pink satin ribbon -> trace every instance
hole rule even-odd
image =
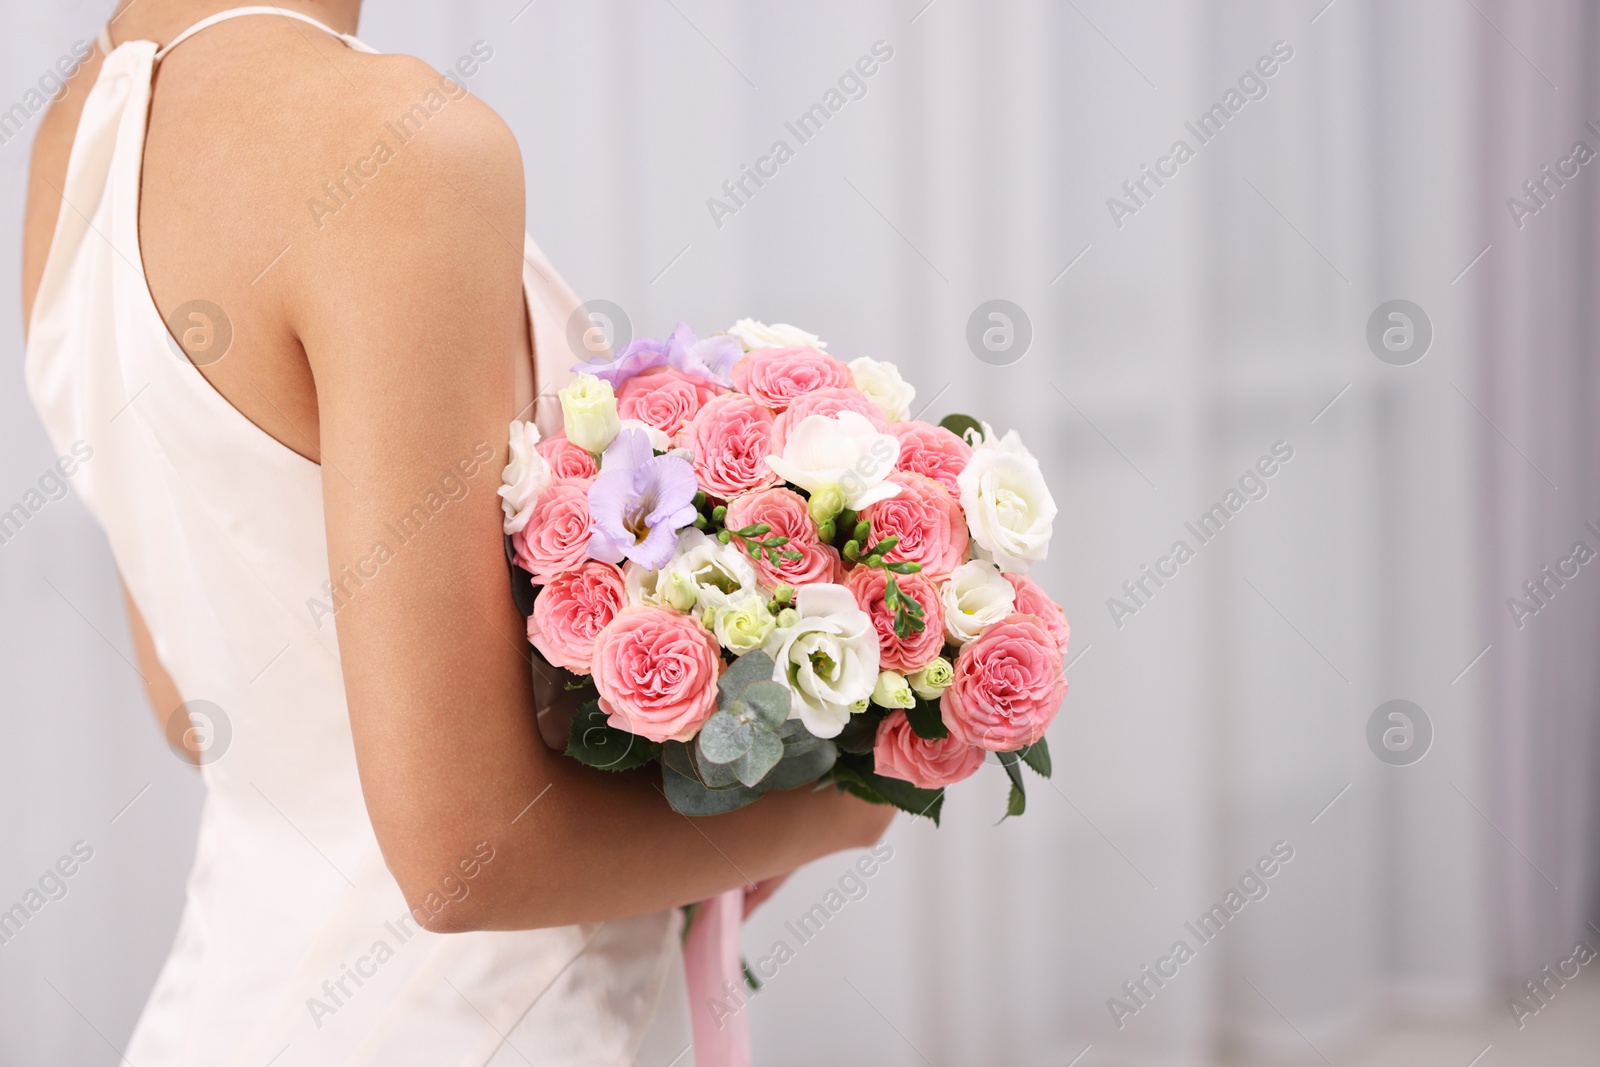
[[[749,995],[744,983],[741,942],[745,890],[738,887],[701,903],[697,908],[683,949],[696,1067],[751,1067],[751,1049],[746,1005]]]

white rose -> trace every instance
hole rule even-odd
[[[759,595],[756,572],[745,552],[733,544],[726,545],[696,529],[688,528],[681,533],[675,556],[663,569],[655,587],[656,595],[682,611],[715,609],[719,610]]]
[[[991,559],[1005,572],[1025,572],[1032,563],[1046,558],[1057,508],[1044,479],[1037,459],[1029,453],[1014,430],[998,440],[986,424],[984,439],[975,446],[970,460],[957,479],[962,507],[981,557]]]
[[[525,527],[536,499],[552,480],[552,473],[548,463],[535,448],[540,439],[540,432],[532,422],[515,421],[510,424],[510,440],[509,459],[502,476],[503,485],[498,489],[504,513],[503,529],[506,534],[517,533]]]
[[[559,390],[558,394],[562,408],[565,436],[579,447],[596,454],[603,453],[620,431],[616,400],[611,384],[592,375],[579,374],[572,383]]]
[[[809,415],[790,431],[782,456],[767,455],[766,462],[781,477],[815,495],[826,490],[837,495],[843,506],[858,512],[873,503],[898,495],[900,486],[883,481],[893,470],[899,456],[900,442],[893,434],[880,434],[865,417],[856,412],[844,411],[835,416]]]
[[[915,397],[915,388],[904,381],[895,364],[862,357],[848,362],[855,386],[870,399],[889,422],[902,421],[910,418],[910,407]]]
[[[794,606],[798,616],[789,626],[777,629],[764,645],[764,651],[775,661],[774,679],[789,688],[794,698],[790,718],[799,718],[813,735],[822,739],[838,736],[859,703],[863,708],[877,685],[879,670],[878,633],[847,587],[821,582],[800,588]]]
[[[765,348],[808,347],[825,350],[828,344],[820,340],[817,336],[792,325],[780,324],[767,325],[751,318],[743,318],[726,332],[739,340],[746,351]]]
[[[956,645],[964,645],[978,637],[985,629],[1009,616],[1014,610],[1015,590],[993,563],[980,560],[971,560],[957,567],[938,589],[943,609],[947,637]]]
[[[714,611],[712,629],[719,643],[737,656],[761,648],[776,627],[776,621],[765,600],[758,596],[745,598],[727,608]]]

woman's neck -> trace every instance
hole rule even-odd
[[[155,41],[163,45],[191,25],[214,14],[247,4],[248,0],[118,0],[116,11],[109,22],[113,43],[135,39]],[[341,33],[355,34],[362,0],[274,0],[273,6],[310,16]]]

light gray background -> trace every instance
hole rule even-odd
[[[1005,792],[998,767],[952,791],[943,830],[903,820],[889,833],[896,856],[753,1005],[759,1063],[1201,1064],[1250,1055],[1274,1063],[1346,1063],[1388,1027],[1416,1019],[1462,1035],[1503,1016],[1510,988],[1567,956],[1580,937],[1597,946],[1595,722],[1600,576],[1587,567],[1520,631],[1505,602],[1600,520],[1594,415],[1595,165],[1518,229],[1504,202],[1581,138],[1599,150],[1595,8],[1578,0],[1467,0],[1114,3],[1109,0],[921,0],[739,4],[722,0],[483,0],[372,3],[363,38],[443,67],[485,40],[495,56],[468,85],[506,117],[525,146],[530,230],[583,297],[616,300],[647,335],[685,319],[705,333],[745,315],[806,325],[844,355],[896,360],[938,416],[960,409],[1017,429],[1044,461],[1061,513],[1041,579],[1074,623],[1070,697],[1050,736],[1057,776],[1033,785],[1027,817],[994,826]],[[197,781],[165,751],[142,703],[105,543],[74,498],[51,505],[0,551],[0,665],[6,726],[0,748],[0,909],[81,838],[96,856],[0,956],[0,1063],[115,1064],[174,931],[195,825]],[[1106,1004],[1280,838],[1296,856],[1224,933],[1119,1031]],[[1279,439],[1295,451],[1270,488],[1120,629],[1106,605]],[[1295,55],[1232,123],[1119,230],[1105,204],[1280,39]],[[736,216],[714,225],[705,200],[761,153],[879,39],[895,56]],[[92,39],[104,2],[14,5],[0,41],[0,103],[8,107],[74,39]],[[16,300],[0,304],[10,357],[0,413],[0,506],[16,501],[53,458],[23,391]],[[999,369],[976,360],[963,339],[971,310],[997,296],[1026,308],[1036,336],[1024,359]],[[1386,366],[1365,345],[1368,314],[1394,297],[1416,301],[1435,327],[1431,352],[1411,367]],[[1436,735],[1421,763],[1393,768],[1366,748],[1367,716],[1393,697],[1423,706]],[[846,869],[839,856],[804,871],[750,924],[746,945],[757,956]],[[27,137],[0,147],[1,285],[14,292]],[[1520,1062],[1534,1038],[1507,1029],[1482,1064]]]

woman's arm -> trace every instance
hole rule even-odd
[[[739,812],[692,821],[668,808],[656,774],[595,772],[546,748],[536,730],[524,625],[511,600],[496,492],[514,405],[514,359],[524,319],[521,279],[524,193],[520,154],[505,124],[475,99],[463,96],[393,153],[324,227],[296,247],[290,313],[316,379],[330,566],[342,602],[336,621],[363,792],[388,865],[413,906],[484,841],[495,849],[468,897],[433,920],[437,930],[530,928],[644,913],[761,881],[835,850],[872,843],[886,827],[890,812],[828,789],[775,794]],[[396,85],[361,104],[370,115],[399,114],[438,79],[423,68],[412,86]],[[362,150],[381,126],[351,139]]]
[[[173,714],[184,702],[174,683],[157,656],[153,640],[142,616],[124,584],[122,589],[138,666],[152,711],[170,747],[198,766],[200,751],[191,743],[188,720]]]

